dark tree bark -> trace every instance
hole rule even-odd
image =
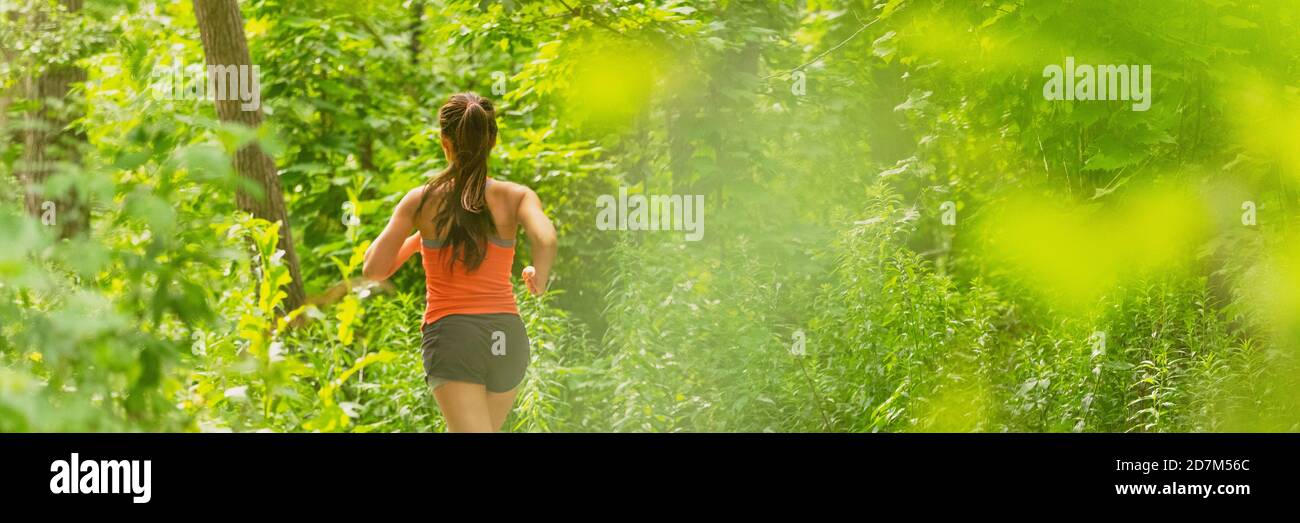
[[[47,201],[54,204],[53,226],[57,227],[60,238],[68,238],[87,230],[89,221],[89,209],[77,196],[75,189],[63,197],[49,198],[31,188],[42,186],[54,172],[53,165],[58,162],[78,163],[80,159],[80,145],[85,143],[85,136],[78,132],[64,130],[74,118],[68,96],[73,84],[86,81],[85,71],[71,64],[67,63],[49,64],[39,77],[26,77],[26,97],[37,101],[39,108],[28,116],[29,124],[23,134],[24,143],[22,164],[16,171],[17,178],[26,189],[24,200],[26,212],[39,219],[46,215],[45,205]],[[71,13],[80,12],[84,0],[60,0],[60,4]],[[32,12],[32,23],[43,31],[47,20],[46,12]]]
[[[419,64],[419,56],[421,49],[420,38],[423,28],[422,20],[425,7],[425,0],[413,0],[411,7],[411,19],[409,28],[410,34],[409,44],[410,58],[411,65],[418,68]]]
[[[299,266],[275,161],[254,143],[237,150],[234,162],[238,174],[250,180],[263,190],[263,198],[242,190],[237,192],[236,201],[238,208],[260,218],[281,223],[279,247],[285,252],[283,259],[292,274],[292,281],[287,291],[286,310],[293,310],[304,303],[305,297]],[[252,66],[242,17],[237,0],[192,0],[199,29],[206,62],[209,67]],[[260,105],[245,111],[238,96],[227,96],[214,100],[220,121],[238,123],[254,128],[258,127],[264,118]]]

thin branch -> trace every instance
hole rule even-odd
[[[803,69],[820,61],[831,53],[846,45],[861,33],[881,19],[878,16],[876,19],[864,24],[856,31],[848,37],[834,46],[821,53],[808,62],[788,70],[773,74],[764,78],[767,79],[788,75]]]
[[[799,363],[807,383],[812,393],[817,410],[823,419],[825,430],[829,431],[833,427],[829,417],[826,413],[823,406],[823,402],[817,390],[816,384],[808,370],[802,358],[799,358]]]
[[[627,35],[596,17],[583,15],[583,12],[576,9],[563,0],[558,0],[558,2],[571,12],[573,16],[586,19],[596,25],[612,32],[620,36],[627,37]]]
[[[523,21],[513,24],[515,27],[529,27],[537,25],[543,22],[559,18],[572,16],[571,12],[562,12],[551,15],[542,16],[529,20]]]

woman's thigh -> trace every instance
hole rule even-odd
[[[491,432],[495,431],[489,411],[488,392],[483,384],[454,381],[448,381],[438,385],[433,392],[447,425],[448,432]]]
[[[495,431],[500,431],[505,420],[511,411],[516,397],[516,388],[505,392],[487,392],[487,401],[491,425]]]

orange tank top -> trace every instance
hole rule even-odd
[[[485,257],[479,267],[474,272],[468,272],[462,262],[457,261],[449,269],[448,260],[452,249],[441,240],[422,239],[423,266],[426,274],[426,300],[427,304],[423,325],[432,323],[443,317],[454,314],[518,313],[511,280],[511,271],[514,255],[514,241],[501,239],[494,236],[488,238]]]

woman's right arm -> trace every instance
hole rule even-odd
[[[364,257],[363,277],[375,281],[383,281],[392,275],[419,247],[418,231],[412,236],[411,231],[415,228],[414,217],[422,192],[422,188],[416,188],[407,193],[397,205],[392,216],[385,228],[367,250]]]
[[[523,277],[531,293],[535,296],[542,295],[546,290],[558,247],[556,233],[553,224],[545,214],[539,198],[533,190],[525,188],[525,193],[521,199],[517,209],[517,218],[524,229],[532,251],[532,265],[524,269]]]

